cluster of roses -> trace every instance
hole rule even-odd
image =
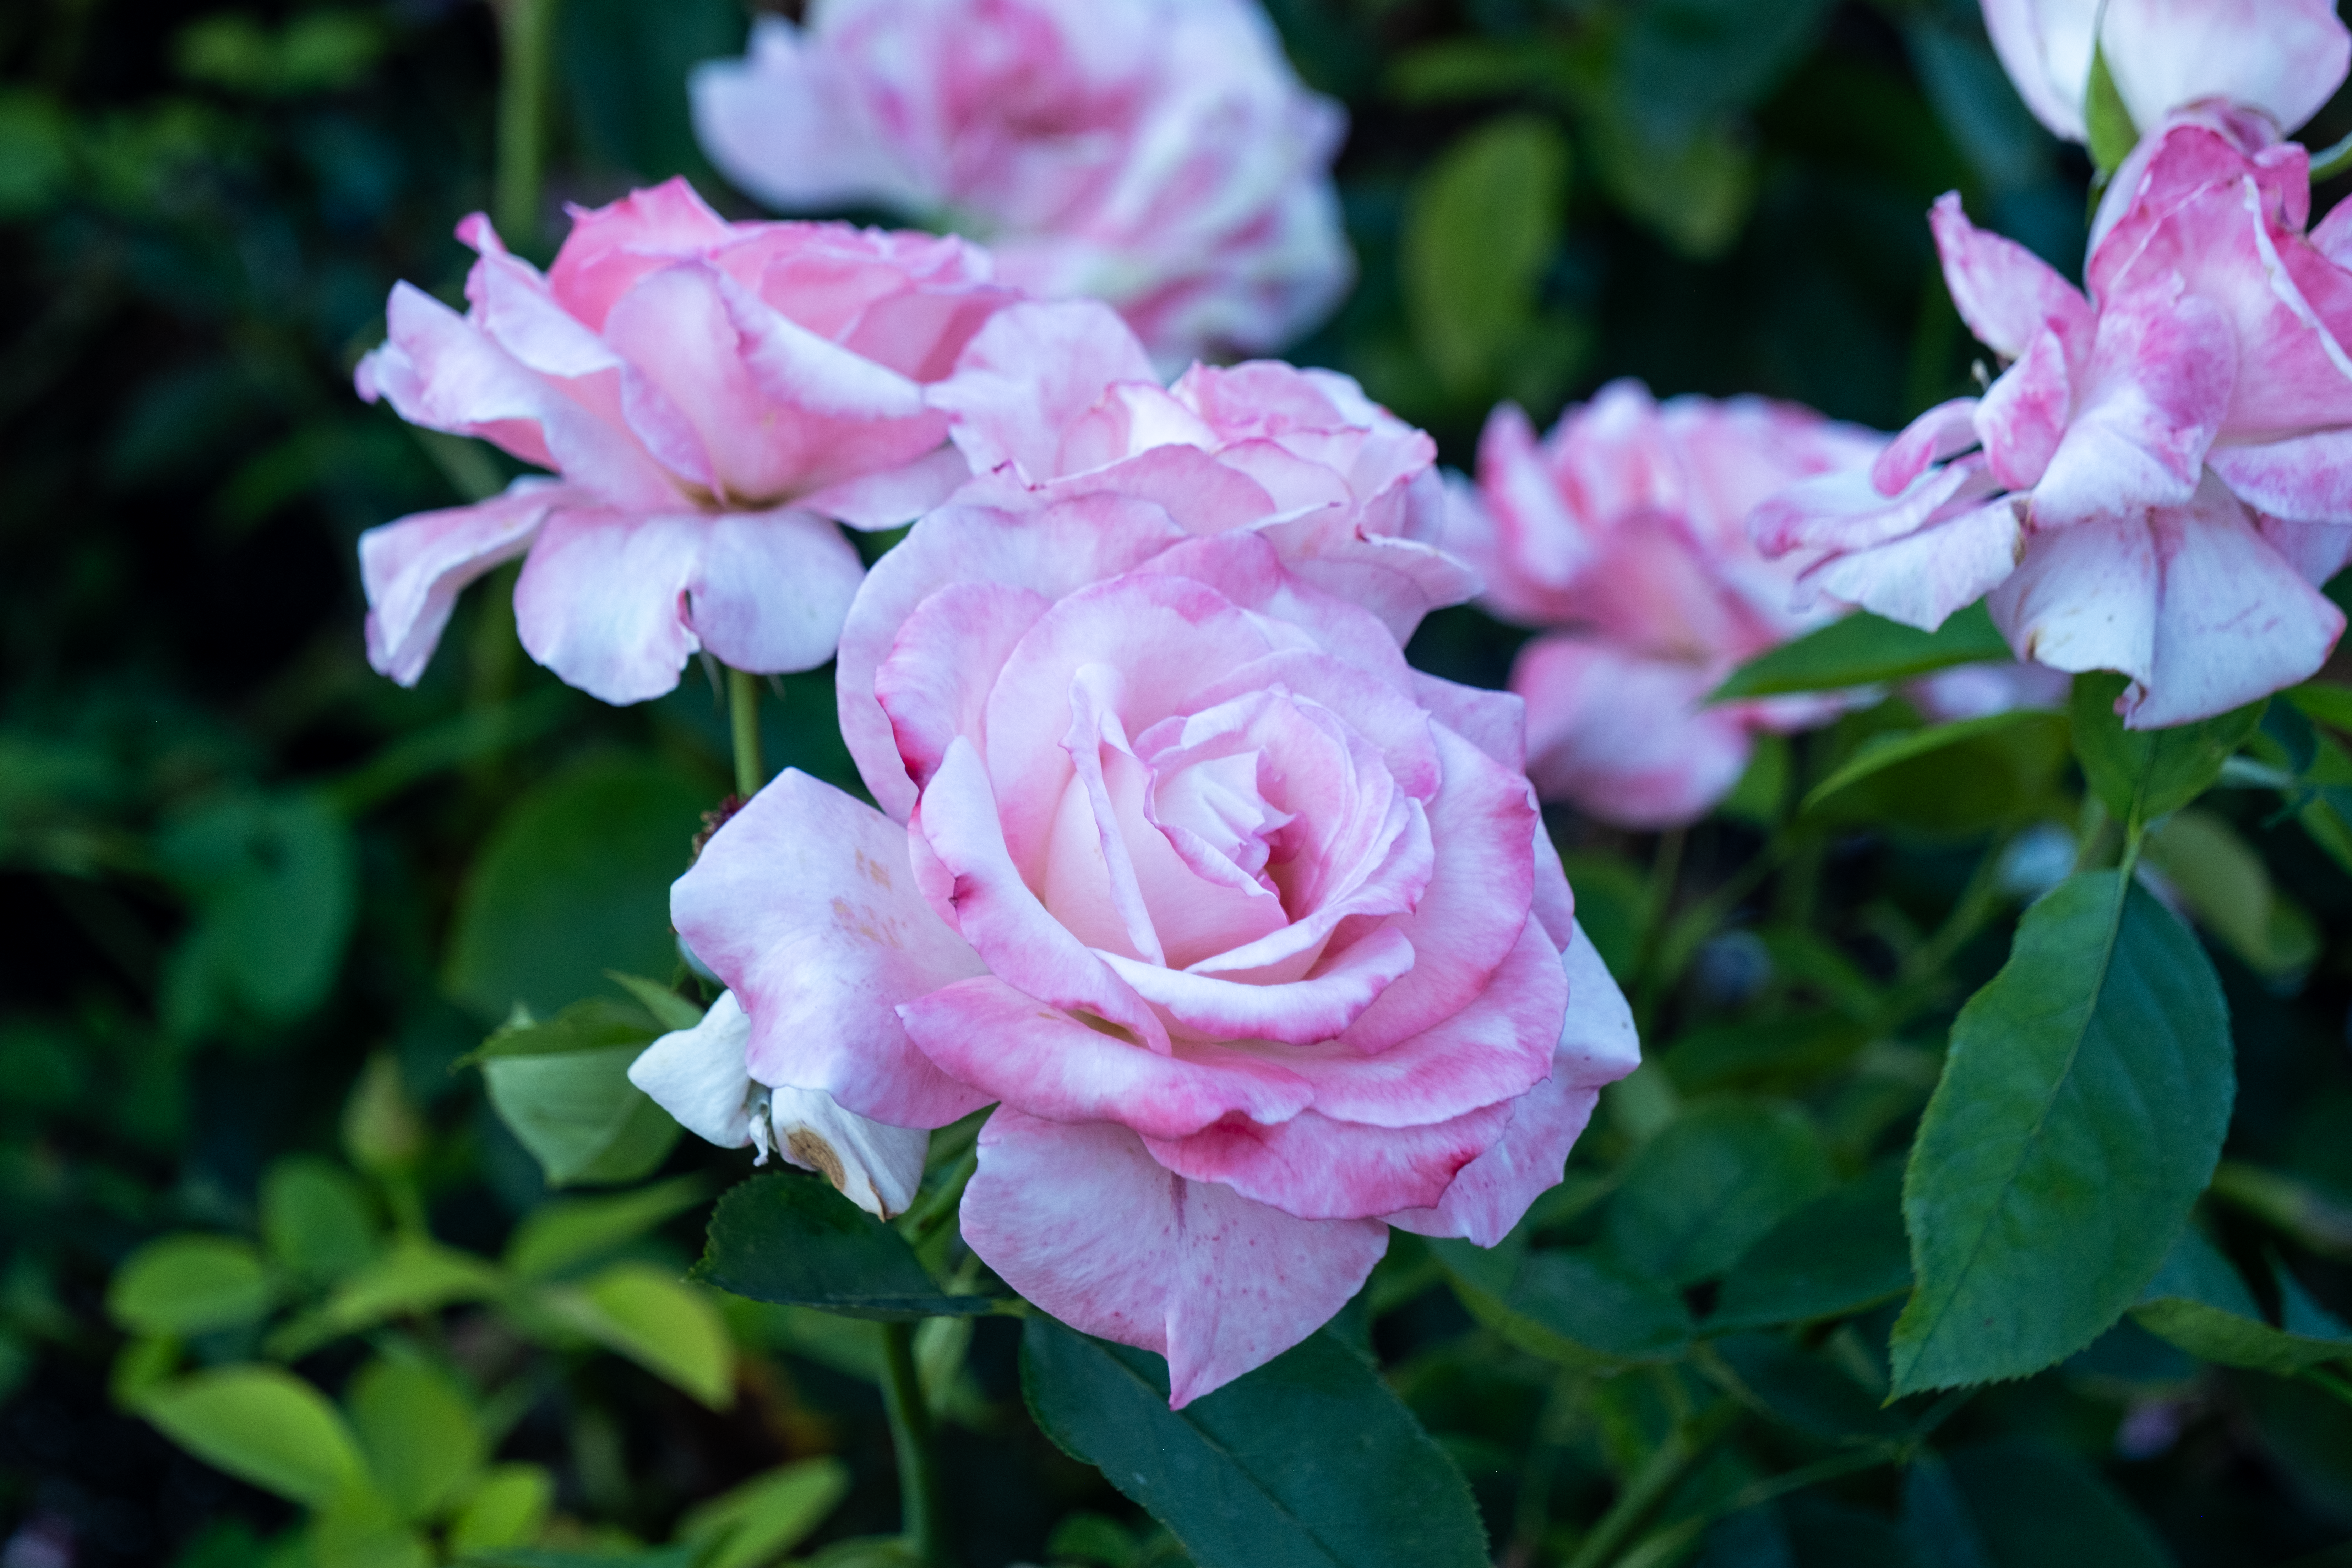
[[[2290,53],[2213,46],[2176,16],[2104,48],[2126,102],[2156,126],[2113,183],[2092,241],[2090,298],[1940,203],[1935,227],[1962,314],[2011,363],[1983,398],[1937,408],[1893,442],[1782,404],[1675,400],[1613,385],[1539,443],[1516,407],[1496,411],[1473,486],[1441,481],[1433,444],[1336,374],[1264,361],[1162,376],[1154,361],[1277,342],[1327,305],[1346,277],[1328,179],[1337,111],[1297,88],[1256,13],[1223,0],[820,0],[807,30],[763,21],[751,62],[705,68],[697,111],[721,166],[782,203],[869,198],[987,222],[994,245],[818,223],[728,223],[677,181],[585,213],[543,276],[476,218],[465,316],[404,285],[358,384],[420,425],[483,437],[550,471],[478,506],[403,520],[362,542],[373,662],[413,682],[467,580],[526,554],[514,601],[523,646],[568,681],[614,703],[667,692],[697,650],[751,672],[836,666],[840,727],[875,806],[787,771],[714,835],[672,900],[681,939],[729,986],[702,1024],[649,1049],[633,1076],[703,1137],[816,1164],[877,1215],[908,1205],[931,1130],[992,1105],[961,1214],[964,1239],[1014,1289],[1078,1328],[1165,1353],[1181,1405],[1311,1333],[1360,1287],[1395,1226],[1492,1245],[1559,1176],[1601,1089],[1638,1059],[1629,1012],[1583,936],[1535,791],[1634,826],[1701,816],[1739,776],[1755,731],[1820,723],[1833,700],[1702,704],[1730,668],[1853,603],[1926,626],[1984,594],[2022,658],[2131,673],[2130,721],[2160,725],[2218,711],[2312,673],[2344,623],[2312,587],[2352,554],[2352,368],[2328,323],[2352,314],[2334,219],[2305,238],[2305,154],[2280,140],[2343,76],[2347,35],[2322,5],[2293,0],[2311,36]],[[1501,694],[1412,670],[1401,649],[1424,614],[1480,592],[1496,612],[1544,627]],[[2005,59],[2076,86],[2028,100],[2076,135],[2092,51],[2058,48],[2094,4],[1990,6]],[[841,533],[913,523],[869,574]]]

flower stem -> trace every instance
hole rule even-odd
[[[1620,1551],[1651,1517],[1695,1466],[1727,1436],[1742,1413],[1739,1405],[1728,1397],[1678,1424],[1623,1486],[1614,1502],[1568,1561],[1565,1568],[1598,1568],[1615,1560]]]
[[[737,795],[747,802],[768,779],[762,760],[758,717],[758,677],[731,668],[727,671]]]
[[[925,1568],[947,1568],[950,1561],[944,1538],[931,1439],[931,1420],[919,1381],[914,1352],[915,1322],[893,1321],[882,1323],[884,1395],[901,1485],[902,1534]]]
[[[543,174],[550,51],[556,0],[491,0],[501,42],[501,81],[499,99],[493,209],[497,226],[509,243],[520,248],[533,247],[538,237],[540,199]]]

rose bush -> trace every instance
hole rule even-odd
[[[748,1077],[823,1093],[854,1114],[900,1128],[938,1127],[993,1103],[961,1217],[965,1241],[1017,1291],[1076,1327],[1167,1354],[1179,1405],[1296,1344],[1349,1299],[1383,1251],[1389,1224],[1493,1244],[1553,1182],[1601,1086],[1635,1065],[1631,1022],[1614,985],[1574,926],[1570,896],[1519,770],[1518,704],[1411,671],[1387,626],[1291,572],[1271,540],[1246,528],[1201,536],[1145,496],[1097,490],[1018,513],[965,501],[928,515],[868,579],[852,619],[888,650],[875,666],[843,661],[844,710],[866,702],[887,721],[889,750],[858,749],[861,774],[889,816],[797,773],[785,773],[720,828],[673,895],[677,928],[749,1013]]]
[[[1973,331],[2009,363],[1983,397],[1954,400],[1921,415],[1865,475],[1827,475],[1775,498],[1753,520],[1763,550],[1800,560],[1808,585],[1927,628],[1982,595],[2018,656],[2067,671],[2112,669],[2133,678],[2122,708],[2133,728],[2170,726],[2230,710],[2313,675],[2336,644],[2345,617],[2316,588],[2352,558],[2352,363],[2342,347],[2352,326],[2352,208],[2341,206],[2308,236],[2308,155],[2298,144],[2272,142],[2263,121],[2218,109],[2178,117],[2141,143],[2112,184],[2093,227],[2085,296],[2020,246],[1971,226],[1954,194],[1939,201],[1931,218],[1954,300]]]
[[[960,240],[818,224],[728,224],[677,179],[573,218],[573,228],[546,275],[509,254],[481,214],[465,220],[458,236],[478,250],[463,317],[407,283],[394,288],[387,309],[389,341],[360,362],[357,388],[421,426],[484,437],[558,477],[520,479],[504,495],[467,507],[419,514],[370,531],[360,542],[371,663],[406,685],[418,679],[465,584],[506,559],[529,552],[514,597],[522,646],[568,682],[612,703],[635,702],[667,692],[697,648],[755,673],[807,669],[828,660],[863,566],[835,523],[870,528],[901,525],[953,488],[965,472],[921,386],[944,375],[982,321],[1014,296],[991,280],[987,258]]]
[[[1885,437],[1788,404],[1682,397],[1659,405],[1638,382],[1619,382],[1566,413],[1540,445],[1523,411],[1507,403],[1493,413],[1480,442],[1476,489],[1458,489],[1447,542],[1483,575],[1486,605],[1506,620],[1546,630],[1517,655],[1509,685],[1528,704],[1529,773],[1538,791],[1619,826],[1657,828],[1701,817],[1739,780],[1758,731],[1809,728],[1837,708],[1812,697],[1705,705],[1705,698],[1739,664],[1833,616],[1843,606],[1794,607],[1795,569],[1763,559],[1748,538],[1745,520],[1759,502],[1809,476],[1866,470]]]
[[[1097,296],[1115,304],[1171,369],[1201,353],[1276,350],[1328,315],[1353,276],[1328,169],[1346,129],[1339,107],[1301,87],[1262,12],[1245,0],[818,0],[804,27],[772,16],[756,23],[748,58],[703,66],[692,82],[696,124],[713,163],[741,188],[784,211],[874,204],[977,235],[992,248],[1003,279],[1041,296]]]

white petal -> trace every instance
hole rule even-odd
[[[822,1090],[777,1086],[772,1091],[770,1111],[774,1128],[774,1152],[792,1163],[821,1173],[860,1207],[886,1221],[905,1211],[911,1203],[922,1177],[929,1132],[877,1121],[846,1110]]]
[[[662,1035],[639,1056],[629,1069],[629,1079],[689,1131],[721,1147],[740,1147],[751,1143],[746,1101],[752,1086],[744,1064],[751,1023],[730,992],[724,992],[695,1027]]]

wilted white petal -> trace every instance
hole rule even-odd
[[[770,1108],[776,1152],[793,1164],[820,1173],[860,1207],[886,1220],[904,1212],[912,1201],[922,1174],[928,1146],[929,1131],[882,1123],[844,1110],[824,1091],[778,1086],[771,1090]]]
[[[751,1022],[730,992],[722,993],[696,1026],[660,1036],[629,1068],[629,1079],[687,1129],[719,1147],[741,1147],[751,1142],[747,1098],[752,1087],[744,1063]]]

